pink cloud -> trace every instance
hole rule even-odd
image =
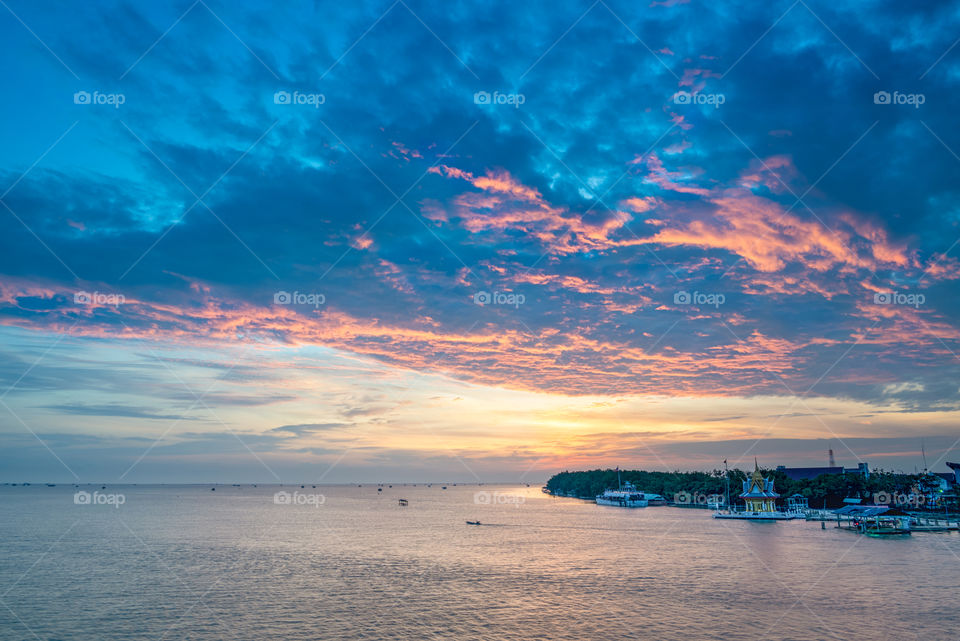
[[[686,184],[678,181],[688,180],[691,176],[685,172],[669,172],[655,153],[649,153],[643,158],[649,172],[645,177],[645,181],[654,184],[665,190],[704,196],[709,194],[711,190]]]

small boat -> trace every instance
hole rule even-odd
[[[408,500],[406,499],[401,498],[399,499],[398,500],[398,505],[401,506],[407,506],[408,504]]]
[[[447,486],[442,486],[442,488],[440,489],[446,490],[447,488]]]
[[[887,518],[877,517],[874,519],[866,519],[858,523],[861,532],[867,536],[878,537],[896,535],[911,535],[910,518]]]
[[[471,525],[476,525],[478,526],[482,524],[478,521],[466,521],[466,524]]]

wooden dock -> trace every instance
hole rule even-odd
[[[909,532],[941,532],[960,531],[960,518],[951,520],[924,515],[908,515],[910,520]],[[836,522],[836,527],[850,531],[864,531],[862,523],[873,521],[879,517],[874,516],[844,515],[834,514],[832,519],[818,517],[810,520],[830,520]],[[879,518],[883,518],[882,513]]]

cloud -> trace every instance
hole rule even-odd
[[[185,417],[181,415],[155,413],[151,408],[131,406],[114,403],[102,405],[92,405],[81,403],[68,403],[62,404],[41,406],[45,409],[68,415],[102,416],[172,420],[178,420]]]
[[[337,429],[348,426],[348,424],[338,423],[306,423],[308,424],[286,425],[270,429],[270,432],[287,433],[299,436],[311,435],[317,433]]]
[[[5,153],[0,169],[6,207],[0,213],[0,324],[4,325],[2,379],[20,392],[46,395],[27,406],[84,416],[155,420],[197,399],[174,378],[214,376],[211,405],[282,413],[307,392],[285,361],[291,351],[307,350],[298,367],[367,372],[355,414],[383,420],[404,392],[377,388],[414,371],[492,387],[564,394],[747,396],[811,388],[842,398],[896,400],[904,414],[953,405],[957,394],[938,383],[957,374],[960,265],[951,248],[960,218],[954,149],[960,149],[955,120],[960,98],[951,88],[958,61],[944,54],[955,40],[950,5],[823,7],[816,17],[798,7],[759,40],[783,9],[667,2],[616,8],[622,23],[598,6],[569,30],[573,4],[509,11],[494,4],[465,14],[463,7],[419,7],[417,19],[399,6],[385,15],[358,4],[318,20],[297,4],[264,15],[242,5],[217,7],[225,26],[198,6],[139,60],[173,18],[155,8],[119,3],[106,18],[81,4],[17,10],[83,81],[82,87],[14,20],[0,26],[17,60],[16,94],[32,98],[0,104]],[[159,344],[180,352],[158,363],[147,352],[104,369],[91,368],[82,347],[49,364],[39,357],[61,336],[128,352]],[[125,92],[123,109],[80,108],[70,98],[80,88]],[[191,352],[246,347],[260,362],[229,368]],[[880,90],[924,91],[922,110],[873,103]],[[677,89],[724,93],[720,107],[674,103]],[[523,293],[522,307],[473,305],[478,291]],[[319,108],[273,103],[276,91],[323,92]],[[474,104],[477,91],[523,92],[521,107]],[[273,304],[278,290],[324,297],[325,304],[306,308]],[[925,294],[922,307],[879,304],[873,296],[893,291]],[[674,302],[678,293],[723,294],[724,306],[704,307]],[[124,303],[74,303],[79,292],[122,295]],[[307,413],[271,420],[269,424],[314,425]],[[129,390],[151,390],[156,407]]]

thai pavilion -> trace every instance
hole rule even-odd
[[[777,512],[776,500],[780,495],[774,491],[774,484],[773,479],[765,479],[755,461],[755,470],[749,479],[743,482],[743,492],[738,496],[745,501],[747,512]]]

